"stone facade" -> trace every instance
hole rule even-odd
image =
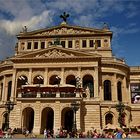
[[[126,127],[131,127],[140,125],[140,104],[133,104],[131,101],[130,83],[139,83],[140,71],[139,67],[129,67],[124,60],[117,58],[112,55],[111,45],[112,33],[109,29],[94,29],[76,26],[71,26],[65,23],[51,28],[38,30],[30,32],[26,29],[17,36],[18,42],[16,46],[15,56],[0,62],[0,103],[1,107],[0,112],[0,126],[4,129],[5,125],[6,113],[4,106],[7,100],[14,101],[15,105],[13,110],[10,113],[10,128],[27,128],[37,134],[42,133],[45,128],[56,130],[62,126],[63,128],[71,131],[74,117],[71,104],[74,100],[79,103],[79,108],[76,114],[76,119],[77,129],[82,129],[84,132],[93,128],[100,129],[104,128],[107,123],[111,123],[118,126],[118,113],[116,110],[115,105],[121,101],[125,106],[125,123]],[[61,78],[58,83],[57,75]],[[79,83],[75,80],[79,76]],[[88,88],[89,92],[86,92],[86,88]],[[77,88],[77,83],[80,86]],[[58,42],[55,42],[56,38]]]

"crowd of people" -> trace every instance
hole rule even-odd
[[[90,130],[86,132],[86,133],[79,130],[77,131],[69,131],[69,132],[66,130],[64,130],[60,128],[61,129],[57,129],[55,133],[53,131],[47,130],[45,128],[44,133],[44,138],[112,138],[110,139],[115,138],[120,138],[118,139],[125,138],[131,138],[131,134],[129,133],[124,132],[122,129],[118,129],[111,131],[113,132],[105,131],[98,131],[95,129]]]
[[[119,139],[126,138],[131,138],[131,133],[127,132],[126,132],[122,129],[116,129],[112,131],[107,130],[103,130],[97,131],[96,129],[92,128],[93,129],[86,132],[82,132],[81,130],[75,130],[69,131],[62,129],[64,128],[60,128],[58,129],[54,132],[53,130],[45,129],[44,130],[44,139],[53,138],[109,138],[107,139],[112,138],[110,139],[115,138]],[[3,132],[0,128],[0,138],[12,138],[13,134],[12,129],[9,128],[5,134],[3,134]],[[22,133],[25,137],[25,138],[29,137],[32,138],[36,138],[36,136],[31,132],[30,132],[26,129],[24,129]]]

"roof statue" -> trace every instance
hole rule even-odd
[[[109,25],[108,24],[104,22],[103,27],[103,29],[105,29],[109,30]]]
[[[54,41],[54,45],[61,45],[60,40],[60,38],[55,38]]]
[[[70,15],[65,13],[67,12],[64,12],[64,13],[60,15],[60,19],[61,17],[66,24],[67,19],[69,16]]]
[[[24,33],[27,32],[27,27],[25,25],[22,29]]]

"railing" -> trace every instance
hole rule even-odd
[[[37,93],[29,92],[23,92],[22,94],[21,92],[21,97],[24,98],[36,98],[37,97]]]
[[[75,93],[69,92],[21,92],[23,93],[19,92],[18,94],[18,98],[54,98],[58,97],[63,98],[70,98],[77,97],[81,97],[81,93],[79,92],[73,92]]]
[[[41,92],[43,93],[39,93],[41,94],[41,98],[52,98],[56,97],[56,93],[54,92]]]
[[[68,92],[69,93],[62,92],[61,94],[60,92],[60,97],[64,98],[75,97],[76,97],[76,93],[72,93]],[[78,93],[77,92],[77,94],[78,94]]]

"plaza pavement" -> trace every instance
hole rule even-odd
[[[15,134],[13,137],[13,139],[31,139],[29,138],[36,139],[43,139],[43,134],[41,134],[37,136],[35,137],[37,138],[33,138],[29,135],[28,137],[24,137],[26,136],[22,134]],[[140,134],[138,135],[132,135],[132,139],[140,139]],[[87,139],[86,137],[85,139]]]

